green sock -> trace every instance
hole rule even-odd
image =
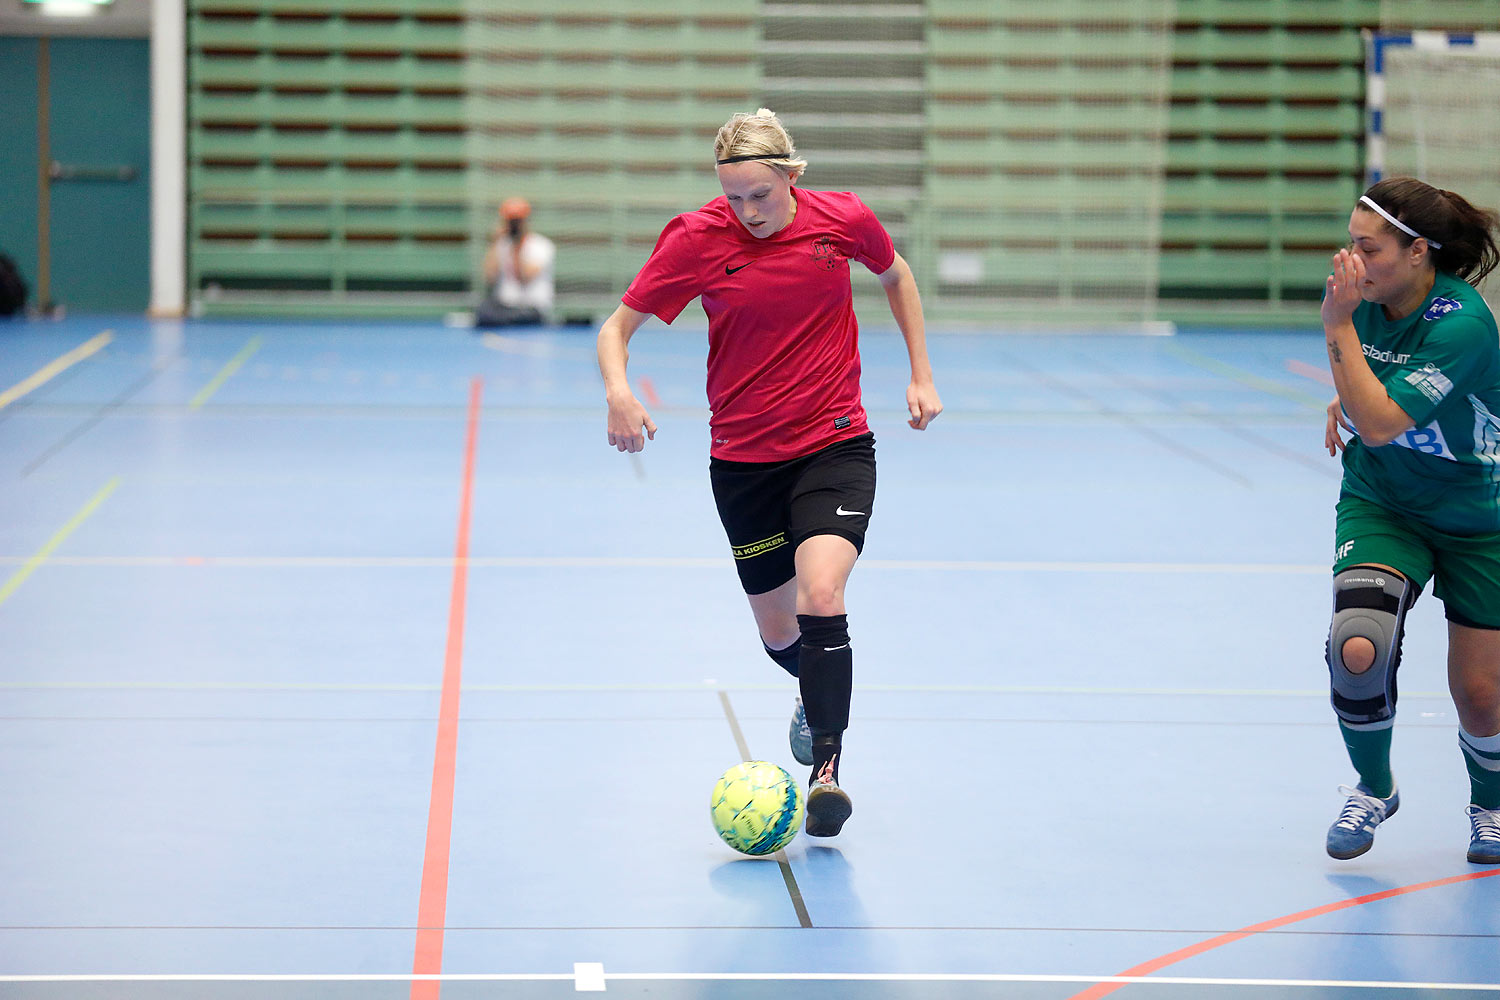
[[[1395,789],[1390,763],[1390,755],[1393,727],[1389,726],[1379,729],[1351,729],[1340,720],[1339,726],[1350,760],[1364,784],[1377,797],[1388,798]]]
[[[1500,735],[1488,737],[1476,737],[1461,728],[1459,737],[1471,783],[1471,803],[1486,809],[1500,809]]]

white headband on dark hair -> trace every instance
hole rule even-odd
[[[1415,239],[1418,238],[1425,239],[1432,248],[1441,249],[1443,244],[1424,236],[1400,221],[1373,200],[1367,196],[1361,196],[1359,201],[1368,206],[1384,218],[1392,225]]]

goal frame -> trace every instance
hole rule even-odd
[[[1366,185],[1373,184],[1385,175],[1386,157],[1384,122],[1386,107],[1386,88],[1385,63],[1388,52],[1394,47],[1409,47],[1433,51],[1459,49],[1500,53],[1500,32],[1449,32],[1433,30],[1419,30],[1391,33],[1366,30],[1364,34],[1366,49]]]

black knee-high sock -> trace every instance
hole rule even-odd
[[[799,685],[809,727],[813,736],[814,776],[831,760],[836,782],[843,732],[848,728],[852,690],[852,656],[846,615],[826,616],[797,615],[802,637],[799,664]]]
[[[763,646],[768,656],[794,678],[799,677],[799,661],[801,646],[801,637],[783,649],[774,649],[763,641]]]

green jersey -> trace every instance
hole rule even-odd
[[[1387,320],[1379,303],[1361,302],[1352,318],[1370,368],[1415,426],[1386,446],[1370,448],[1354,437],[1343,454],[1344,491],[1409,516],[1440,531],[1463,535],[1500,532],[1500,330],[1482,297],[1468,283],[1450,274],[1438,272],[1432,291],[1421,307],[1396,321]]]

